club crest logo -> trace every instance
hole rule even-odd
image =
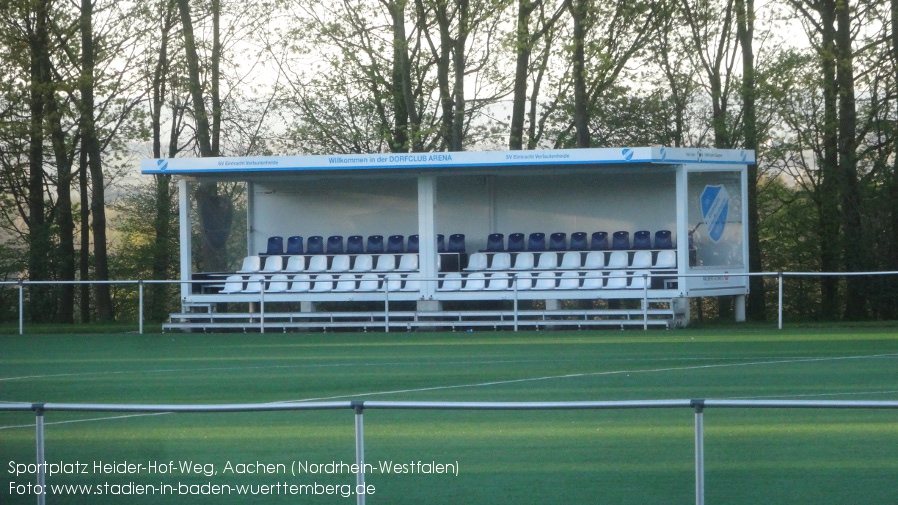
[[[708,234],[712,241],[716,243],[722,238],[726,226],[730,200],[730,196],[723,185],[707,185],[700,196],[701,208],[704,222],[708,230]]]
[[[168,165],[168,164],[167,160],[163,159],[157,159],[156,162],[157,166],[161,172],[167,169]]]

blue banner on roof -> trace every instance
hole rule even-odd
[[[514,167],[570,165],[658,163],[702,163],[743,164],[754,161],[754,151],[675,148],[639,147],[626,149],[608,148],[518,151],[483,151],[407,153],[344,154],[299,156],[241,157],[146,159],[141,162],[141,172],[145,174],[202,174],[229,173],[344,171],[351,170],[387,170],[495,167]]]

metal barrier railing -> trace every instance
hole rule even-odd
[[[704,410],[709,408],[844,409],[898,409],[898,401],[836,401],[814,400],[738,400],[716,399],[675,399],[669,400],[547,402],[462,402],[356,401],[242,404],[176,405],[31,403],[18,403],[0,404],[0,411],[35,411],[35,423],[37,476],[36,489],[38,505],[46,505],[46,473],[44,416],[46,412],[120,412],[143,413],[195,413],[330,410],[351,409],[355,415],[356,492],[358,505],[364,505],[366,496],[365,474],[364,411],[368,409],[419,410],[608,410],[688,408],[694,410],[695,474],[695,505],[705,505],[705,491]]]
[[[20,281],[0,281],[0,286],[14,286],[18,288],[18,312],[19,334],[24,335],[25,287],[35,285],[66,285],[101,284],[138,286],[138,334],[144,334],[144,286],[150,284],[197,285],[220,284],[221,280],[120,280],[98,281]],[[777,277],[778,288],[777,309],[778,330],[783,328],[783,303],[784,281],[786,277],[845,277],[868,276],[885,276],[898,275],[898,271],[842,272],[781,272],[727,273],[728,277]],[[649,272],[639,272],[628,277],[642,277],[642,304],[644,329],[647,329],[649,295],[648,278],[657,275]],[[385,280],[381,291],[384,297],[386,319],[385,328],[389,331],[390,291]],[[260,331],[264,332],[265,308],[265,290],[258,294],[260,306]],[[514,305],[514,313],[518,311],[517,275],[510,276]],[[708,276],[708,273],[664,274],[668,277],[684,278]],[[420,282],[440,282],[442,278],[419,278]],[[517,331],[517,316],[513,330]]]

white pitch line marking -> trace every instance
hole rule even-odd
[[[399,390],[393,390],[324,397],[277,401],[267,403],[281,403],[319,401],[382,395],[480,387],[559,379],[605,376],[610,375],[646,373],[656,373],[672,371],[683,371],[742,366],[756,366],[812,362],[863,359],[893,358],[898,357],[898,353],[869,355],[826,357],[816,357],[758,361],[739,363],[723,363],[682,367],[671,367],[593,372],[524,378],[476,383],[439,386]],[[68,424],[78,422],[101,421],[156,415],[166,415],[171,413],[144,413],[138,414],[49,422],[44,425]],[[33,428],[33,424],[28,425],[0,426],[0,430],[16,428]],[[893,391],[871,392],[867,394],[889,394]],[[799,395],[803,396],[816,396],[814,395]],[[826,393],[818,396],[826,396]]]

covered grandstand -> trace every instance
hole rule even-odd
[[[744,298],[748,291],[748,272],[746,188],[747,165],[754,162],[753,151],[649,147],[635,148],[227,158],[180,158],[142,161],[143,174],[172,174],[179,178],[180,197],[182,312],[173,314],[168,329],[309,329],[314,328],[523,327],[615,325],[688,325],[688,297],[736,295],[738,318],[744,313]],[[192,184],[207,181],[242,181],[247,185],[247,248],[240,268],[233,272],[194,272],[191,242],[196,219],[191,209]],[[220,304],[237,304],[241,310],[218,311]]]

